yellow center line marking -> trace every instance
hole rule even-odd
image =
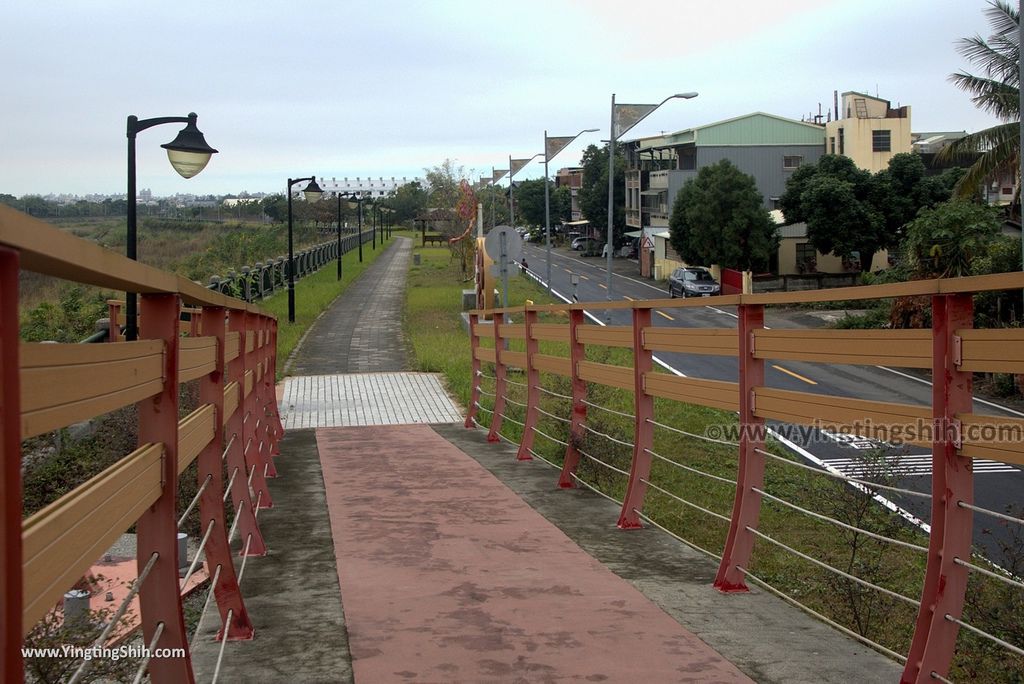
[[[585,275],[580,274],[579,277],[585,280],[589,280],[589,278]]]
[[[635,301],[635,299],[631,297],[627,296],[623,296],[624,299],[630,301]]]
[[[673,317],[659,310],[655,310],[656,313],[665,318],[669,320],[675,320]]]
[[[598,283],[600,288],[607,289],[607,286],[603,284]]]
[[[772,364],[772,368],[789,375],[806,383],[813,385],[817,385],[817,382],[780,366]]]

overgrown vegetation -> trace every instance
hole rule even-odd
[[[722,552],[728,524],[694,506],[728,517],[733,501],[737,468],[736,447],[710,443],[661,428],[655,429],[654,458],[650,480],[658,487],[696,505],[687,505],[651,487],[645,499],[644,513],[666,529],[712,555]],[[833,573],[768,542],[759,539],[750,570],[757,577],[852,630],[899,653],[907,653],[917,614],[916,607]],[[418,370],[444,373],[452,394],[466,407],[470,399],[471,362],[468,336],[459,318],[462,285],[458,268],[444,248],[418,249],[422,262],[411,270],[403,319]],[[925,566],[924,554],[806,516],[784,505],[764,499],[759,531],[816,559],[916,601],[921,594]],[[926,547],[928,539],[921,531],[872,502],[870,496],[843,483],[782,462],[795,458],[772,442],[768,450],[784,460],[767,460],[764,489],[771,495],[865,530]],[[965,620],[1020,645],[1023,638],[1016,627],[1024,623],[1020,591],[973,573]],[[950,678],[954,681],[997,682],[1022,681],[1024,660],[962,630]],[[604,494],[622,500],[627,478],[608,467],[629,470],[632,450],[588,431],[577,445],[585,454],[576,474]],[[713,425],[724,429],[737,426],[735,413],[658,399],[655,403],[656,421],[701,436]],[[591,407],[587,423],[593,430],[626,441],[632,440],[632,420]],[[588,401],[626,414],[633,410],[631,393],[590,383]],[[891,453],[874,452],[864,456],[865,478],[880,484],[891,483],[896,476]],[[513,279],[509,299],[514,307],[528,300],[546,304],[546,295],[525,278]],[[630,350],[587,346],[587,360],[627,366],[633,362]],[[537,454],[560,468],[565,447],[538,434],[533,443]],[[538,430],[561,441],[570,440],[566,425],[541,413]],[[568,378],[542,372],[541,386],[560,395],[571,395]],[[541,408],[557,416],[569,416],[569,401],[542,393]],[[1009,545],[1007,568],[1019,577],[1024,550],[1024,541]],[[520,441],[522,428],[506,420],[500,434],[512,441]],[[567,344],[541,342],[541,353],[567,356]],[[478,421],[488,426],[494,401],[484,395]],[[509,398],[525,404],[525,388],[509,384]],[[523,409],[509,402],[505,414],[522,423]],[[541,321],[565,323],[565,316],[543,313]],[[523,341],[511,340],[511,350],[524,351]],[[493,381],[483,379],[485,390],[493,391]],[[707,474],[679,468],[674,462]],[[483,346],[493,346],[493,340],[483,339]]]

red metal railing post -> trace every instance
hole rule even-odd
[[[0,247],[0,513],[3,517],[0,523],[0,596],[4,597],[0,604],[0,679],[5,682],[23,682],[23,662],[21,651],[23,640],[22,513],[20,392],[18,298],[19,254],[13,250]]]
[[[241,340],[240,355],[243,359],[242,386],[242,438],[243,450],[247,471],[247,480],[251,480],[252,494],[259,508],[271,508],[273,504],[266,480],[270,468],[261,451],[258,431],[260,409],[257,391],[259,384],[256,378],[256,350],[255,345],[258,332],[255,324],[255,315],[242,311],[242,315],[244,335]],[[245,375],[252,377],[252,390],[245,395]],[[253,344],[253,351],[247,351],[250,340]]]
[[[266,470],[266,478],[277,478],[277,472],[272,456],[273,445],[271,439],[270,421],[267,410],[270,392],[265,377],[267,370],[267,341],[266,318],[258,314],[250,314],[250,319],[256,332],[256,345],[254,349],[254,360],[253,366],[254,378],[253,389],[255,408],[255,414],[257,418],[255,440],[258,445],[258,455]]]
[[[238,382],[239,399],[236,410],[227,418],[226,433],[229,440],[234,439],[227,454],[228,475],[229,479],[236,472],[231,488],[231,496],[234,509],[239,517],[238,528],[242,540],[251,538],[250,547],[250,555],[265,556],[266,548],[254,514],[255,507],[248,481],[249,474],[245,459],[244,442],[245,431],[244,427],[245,403],[242,398],[244,391],[245,355],[245,311],[231,310],[228,315],[228,331],[239,333],[239,354],[227,364],[228,382]]]
[[[652,457],[650,452],[653,448],[653,440],[654,398],[645,392],[645,374],[653,371],[653,353],[649,350],[645,350],[643,342],[644,329],[650,327],[652,315],[650,308],[637,307],[632,310],[632,323],[634,362],[634,445],[627,488],[617,526],[622,529],[632,529],[643,528],[637,511],[642,511],[649,477]]]
[[[495,312],[492,317],[495,346],[495,397],[491,422],[487,442],[496,442],[500,440],[499,434],[502,424],[502,417],[504,413],[506,404],[505,398],[507,390],[506,375],[506,368],[502,358],[503,345],[500,333],[500,327],[504,320],[504,312]]]
[[[155,646],[160,649],[183,648],[186,656],[179,658],[154,658],[148,663],[152,682],[194,682],[183,616],[179,589],[176,504],[178,477],[178,414],[179,404],[178,361],[180,325],[179,296],[170,294],[141,294],[139,310],[139,339],[160,339],[164,345],[164,384],[160,393],[138,403],[138,444],[161,443],[163,448],[162,473],[163,490],[159,498],[137,521],[137,561],[140,574],[154,553],[159,556],[139,594],[142,629],[145,643],[150,644],[160,624],[164,630]]]
[[[959,626],[945,617],[961,618],[967,585],[968,569],[955,563],[956,558],[967,560],[971,556],[973,512],[958,503],[973,504],[973,481],[972,460],[957,454],[960,437],[958,414],[972,413],[973,392],[972,373],[959,370],[954,339],[958,330],[973,327],[973,301],[971,295],[936,295],[932,299],[933,361],[933,441],[931,529],[927,566],[920,608],[910,649],[901,682],[930,682],[932,671],[945,678],[954,652]]]
[[[524,307],[524,330],[527,365],[526,363],[527,403],[523,432],[517,454],[517,460],[533,460],[530,452],[533,448],[534,436],[534,431],[538,418],[539,392],[538,388],[540,381],[539,372],[534,363],[534,357],[539,351],[539,342],[533,338],[532,329],[537,320],[537,312]]]
[[[223,455],[225,442],[223,429],[225,360],[226,310],[220,307],[205,307],[203,315],[203,331],[206,337],[215,337],[217,341],[217,365],[215,371],[200,379],[199,396],[201,405],[212,404],[215,408],[215,425],[214,438],[200,453],[197,460],[199,486],[211,478],[198,503],[204,532],[212,519],[214,525],[205,547],[205,559],[208,577],[218,579],[213,589],[220,615],[220,624],[224,625],[230,610],[232,618],[226,635],[221,630],[220,637],[236,640],[253,638],[253,630],[238,583],[230,547],[224,511]]]
[[[272,413],[270,420],[273,433],[273,444],[272,455],[280,455],[280,442],[284,435],[284,429],[281,421],[279,404],[277,398],[277,382],[276,377],[277,359],[278,325],[276,319],[268,316],[268,328],[270,336],[270,345],[268,350],[269,360],[269,370],[266,377],[270,387],[270,396],[272,400]]]
[[[478,414],[478,405],[480,398],[480,386],[482,367],[481,361],[477,358],[477,351],[480,347],[477,329],[479,322],[479,315],[472,312],[469,316],[469,329],[472,372],[470,401],[464,426],[469,429],[475,428],[475,419]]]
[[[756,451],[764,448],[765,420],[754,415],[754,388],[764,385],[765,371],[764,360],[754,358],[754,331],[764,327],[764,305],[741,304],[738,308],[739,366],[739,417],[740,439],[737,484],[729,531],[714,585],[721,592],[748,592],[744,576],[737,566],[748,567],[754,544],[754,535],[746,528],[757,529],[762,497],[752,489],[763,487],[764,471],[764,457]]]
[[[572,409],[567,446],[558,485],[562,488],[574,488],[576,484],[573,478],[580,460],[580,455],[577,445],[583,442],[584,428],[587,418],[587,407],[585,403],[587,396],[587,383],[579,377],[578,369],[579,363],[585,360],[585,346],[578,341],[577,329],[584,324],[584,310],[572,308],[569,312],[569,349],[571,381]]]

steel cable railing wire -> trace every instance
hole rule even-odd
[[[227,485],[225,488],[222,500],[226,503],[228,498],[231,494],[231,490],[238,472],[239,472],[240,468],[239,466],[235,466],[230,477]]]
[[[1024,649],[1023,649],[970,624],[962,620],[953,617],[948,613],[944,615],[945,620],[952,622],[980,637],[987,639],[1019,656],[1024,656]]]
[[[209,524],[192,561],[181,581],[180,587],[185,588],[189,580],[196,570],[199,564],[206,545],[212,533],[215,521],[211,519]]]
[[[151,654],[155,651],[156,645],[164,632],[165,626],[165,622],[159,622],[154,632],[153,637],[147,646],[147,652]],[[147,655],[140,664],[136,672],[133,684],[141,684],[150,661],[151,656]]]
[[[588,406],[602,411],[621,416],[634,420],[636,419],[635,415],[609,408],[584,400],[581,402]]]
[[[751,490],[770,500],[790,508],[806,515],[877,540],[900,546],[927,554],[927,547],[896,539],[872,532],[824,515],[808,510],[781,498],[770,494],[757,487],[751,487]]]
[[[185,520],[189,514],[194,508],[214,477],[212,474],[208,474],[199,488],[196,494],[177,522],[177,527],[180,529]]]
[[[785,464],[801,468],[828,477],[864,487],[884,490],[930,500],[933,496],[929,493],[925,493],[853,478],[841,473],[833,472],[785,458],[761,449],[755,449],[755,452]]]
[[[908,597],[843,571],[791,547],[753,528],[746,526],[746,530],[758,537],[794,555],[842,577],[906,603],[916,608],[920,607],[920,601]]]
[[[739,443],[712,438],[707,436],[689,432],[649,419],[645,419],[648,423],[684,436],[722,445],[734,447],[740,447]]]
[[[159,557],[159,553],[154,552],[145,566],[134,582],[132,582],[130,590],[100,634],[92,644],[93,649],[103,647],[119,622],[123,618],[135,597],[139,592]],[[68,684],[77,684],[92,664],[92,658],[83,661],[73,674]]]
[[[643,520],[656,527],[662,531],[686,545],[718,561],[721,561],[721,555],[710,551],[698,545],[693,542],[682,537],[657,522],[634,507],[632,511]]]
[[[608,469],[627,477],[629,477],[630,473],[593,456],[581,449],[578,449],[579,453],[583,456],[592,461],[603,466]]]
[[[633,448],[634,446],[633,442],[628,442],[621,440],[599,431],[595,430],[587,425],[585,424],[580,425],[586,430],[595,435],[606,439],[610,441],[626,447]]]
[[[549,435],[538,428],[534,427],[533,429],[534,433],[548,440],[562,445],[568,447],[568,443]]]
[[[953,562],[975,572],[982,574],[999,581],[1020,589],[1024,589],[1024,583],[1015,579],[981,567],[963,560],[958,557],[954,557]]]
[[[571,420],[558,416],[547,411],[543,409],[538,406],[536,410],[540,413],[555,420],[561,421],[566,424],[571,424]]]
[[[218,564],[211,580],[211,585],[207,593],[202,610],[200,612],[190,646],[192,648],[201,631],[202,623],[216,589],[222,569],[222,565]]]
[[[531,448],[528,448],[527,450],[529,454],[550,466],[556,469],[561,470],[561,466],[558,465],[544,457]]]
[[[503,413],[497,414],[502,417],[506,421],[513,423],[522,427],[525,427],[524,423],[510,417]]]
[[[657,491],[687,506],[727,523],[732,522],[729,517],[708,509],[666,490],[643,478],[640,478],[640,481]]]
[[[570,473],[570,476],[576,481],[583,485],[584,487],[616,504],[621,506],[622,502],[607,494],[584,480],[574,473]]]
[[[1024,526],[1024,519],[1014,517],[988,509],[987,509],[970,504],[958,499],[957,506],[963,508],[999,519],[1004,521],[1013,523]]]
[[[543,393],[557,398],[572,401],[573,397],[554,392],[543,387],[537,384],[534,388]]]
[[[715,475],[678,462],[661,455],[649,449],[644,448],[644,451],[654,457],[668,464],[683,470],[697,474],[707,478],[735,486],[737,484],[735,480]]]
[[[742,566],[736,565],[735,568],[741,572],[747,578],[766,590],[794,606],[826,623],[854,639],[877,650],[902,663],[906,663],[906,657],[887,648],[876,642],[861,635],[803,604],[756,576]]]
[[[226,637],[227,633],[233,614],[233,610],[229,609],[225,618],[223,630],[224,638],[222,638],[214,671],[211,681],[211,684],[215,684],[219,679],[225,648],[228,641]]]
[[[513,405],[523,408],[527,408],[527,404],[514,400],[507,396],[505,396],[505,401]]]

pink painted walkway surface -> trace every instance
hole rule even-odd
[[[320,428],[316,433],[324,476],[339,577],[356,683],[414,682],[746,682],[752,680],[659,609],[630,584],[606,569],[472,459],[426,426]]]

